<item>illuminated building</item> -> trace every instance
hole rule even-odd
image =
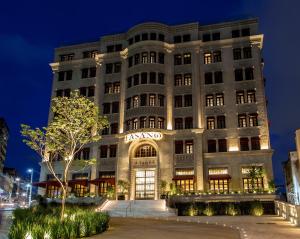
[[[4,171],[3,170],[4,162],[6,157],[7,145],[8,141],[9,131],[8,127],[4,119],[5,118],[0,118],[0,172]]]
[[[272,151],[270,144],[263,72],[263,60],[261,55],[263,44],[263,35],[259,33],[257,19],[246,20],[209,25],[201,25],[194,23],[172,26],[150,22],[136,25],[124,33],[105,36],[98,41],[56,48],[54,62],[50,64],[54,74],[52,92],[52,97],[69,95],[71,90],[79,89],[80,93],[90,98],[100,107],[102,114],[107,116],[110,122],[110,128],[103,130],[101,142],[86,147],[78,157],[82,159],[97,158],[97,165],[86,171],[70,175],[70,190],[80,197],[91,191],[95,195],[105,194],[108,186],[115,185],[118,180],[124,180],[130,182],[129,199],[159,199],[161,192],[160,187],[162,180],[168,183],[167,191],[171,182],[182,192],[204,192],[217,193],[248,192],[268,190],[268,181],[273,179],[272,166]],[[45,186],[48,196],[56,196],[58,187],[42,164],[41,182],[39,186]],[[254,179],[254,186],[248,176],[248,168],[253,165],[264,168],[264,176]],[[61,174],[58,161],[56,173]]]

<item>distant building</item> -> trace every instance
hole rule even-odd
[[[9,133],[9,130],[7,125],[4,119],[5,118],[0,118],[0,172],[4,171],[3,170],[4,162],[6,157],[7,145]]]
[[[284,164],[285,179],[286,185],[287,201],[292,204],[299,205],[300,205],[300,130],[299,128],[296,132],[296,144],[297,150],[289,153],[289,158]]]
[[[56,49],[54,62],[50,64],[54,74],[52,90],[52,97],[68,97],[72,90],[79,89],[80,93],[95,102],[110,122],[110,127],[102,131],[102,140],[98,143],[91,144],[78,153],[78,159],[96,158],[98,162],[92,169],[70,175],[70,191],[80,198],[90,193],[101,196],[106,194],[108,188],[115,187],[118,180],[129,181],[129,199],[159,199],[161,195],[161,181],[167,182],[168,187],[173,184],[180,192],[189,194],[205,192],[213,195],[243,193],[247,196],[257,191],[268,192],[269,188],[268,182],[273,179],[272,162],[273,151],[270,145],[262,56],[263,36],[259,31],[257,19],[251,19],[210,25],[201,25],[194,23],[172,26],[151,22],[140,24],[131,28],[126,32],[102,37],[99,41],[63,47]],[[41,193],[49,197],[57,197],[60,193],[60,187],[42,162],[39,186],[46,188]],[[252,167],[264,170],[265,174],[250,179],[249,171]],[[62,175],[62,170],[59,166],[62,162],[56,164],[56,175]],[[51,111],[48,118],[51,122]]]

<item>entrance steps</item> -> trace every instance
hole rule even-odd
[[[163,217],[176,216],[176,211],[166,206],[166,200],[108,200],[101,208],[101,212],[106,212],[112,217]]]

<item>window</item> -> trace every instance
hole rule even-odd
[[[258,116],[255,112],[254,114],[249,114],[249,127],[253,127],[258,126]]]
[[[103,114],[110,114],[110,103],[104,103],[103,106]]]
[[[247,138],[240,138],[240,150],[243,151],[248,151],[249,149],[249,139]]]
[[[204,64],[211,64],[212,62],[212,54],[208,52],[209,53],[204,53]]]
[[[139,96],[134,96],[133,99],[133,108],[138,108],[139,106]]]
[[[235,69],[235,81],[242,81],[243,79],[243,69]]]
[[[182,36],[182,38],[183,42],[187,42],[191,41],[191,35],[190,34],[186,34]]]
[[[110,126],[111,130],[111,134],[118,134],[118,123],[112,123]]]
[[[215,41],[216,40],[220,40],[220,32],[214,32],[216,33],[212,33],[212,40]]]
[[[175,108],[177,108],[182,107],[182,96],[175,96],[174,101]]]
[[[123,49],[122,44],[118,44],[116,45],[115,46],[115,51],[122,51],[122,47]]]
[[[121,72],[121,62],[118,62],[114,63],[114,73],[118,73]]]
[[[221,106],[224,105],[224,94],[222,93],[218,94],[216,94],[216,104],[217,106]]]
[[[227,175],[228,173],[228,168],[211,168],[208,170],[208,174],[211,175]]]
[[[216,140],[209,140],[207,141],[208,145],[208,153],[216,152]]]
[[[135,152],[135,157],[156,157],[157,155],[156,151],[154,147],[150,145],[141,145]]]
[[[158,55],[158,63],[160,64],[164,64],[164,53],[159,52]]]
[[[263,179],[263,177],[258,177],[260,178],[253,178],[255,179],[249,178],[243,178],[243,187],[244,191],[248,192],[252,192],[256,190],[263,190],[264,186]]]
[[[182,75],[180,74],[176,74],[174,77],[174,85],[177,86],[181,86],[182,84]]]
[[[106,145],[101,145],[100,148],[100,158],[107,158],[108,150],[108,146]]]
[[[131,121],[129,120],[128,119],[125,123],[126,131],[129,131],[131,128]]]
[[[156,33],[150,33],[150,40],[156,40],[157,36]]]
[[[256,102],[255,91],[254,90],[251,90],[247,91],[247,102],[250,103],[255,103]]]
[[[165,36],[163,34],[159,34],[158,37],[159,42],[160,41],[164,41],[165,40]]]
[[[163,107],[164,105],[164,95],[158,95],[158,103],[160,107]]]
[[[234,60],[238,60],[242,58],[242,55],[241,48],[237,48],[233,49],[233,58]]]
[[[245,91],[237,91],[236,94],[236,100],[237,104],[244,104],[245,103],[244,92]]]
[[[205,75],[205,84],[213,84],[213,76],[212,72],[206,72]]]
[[[149,79],[150,77],[149,82],[151,84],[156,84],[156,73],[154,72],[150,72],[150,76]]]
[[[132,77],[128,77],[127,80],[127,88],[133,87],[132,86]]]
[[[206,95],[206,106],[210,107],[208,106],[214,106],[214,99],[213,95]]]
[[[193,127],[193,118],[192,117],[188,117],[186,118],[185,119],[185,129],[192,129]]]
[[[181,65],[182,63],[182,56],[179,54],[175,55],[174,56],[174,65]]]
[[[209,190],[213,192],[214,193],[228,193],[229,191],[229,180],[227,179],[223,179],[219,178],[221,179],[213,179],[209,180]]]
[[[135,42],[139,42],[140,40],[140,35],[135,35],[134,40],[135,38]]]
[[[128,39],[128,45],[132,45],[133,43],[133,38],[129,38],[131,39]]]
[[[115,52],[114,51],[114,45],[110,45],[106,47],[107,49],[107,53]]]
[[[240,37],[240,31],[238,30],[232,30],[232,38],[235,38]]]
[[[89,97],[93,97],[95,92],[95,86],[91,86],[86,89],[88,89],[88,93],[87,96]]]
[[[116,82],[114,83],[113,84],[113,93],[120,93],[120,82]]]
[[[252,54],[251,47],[245,47],[244,49],[243,47],[243,52],[244,58],[252,58]]]
[[[155,128],[155,117],[149,117],[149,128]]]
[[[182,175],[194,175],[194,169],[186,168],[182,169],[175,169],[175,175],[181,176]]]
[[[156,104],[156,95],[154,94],[150,94],[149,97],[149,106],[155,106]]]
[[[112,113],[119,113],[119,102],[113,102],[112,105]]]
[[[115,158],[117,155],[117,145],[110,145],[109,148],[109,157],[111,158]]]
[[[254,79],[253,68],[251,67],[247,68],[245,70],[245,79],[248,80],[253,80]]]
[[[242,36],[250,36],[250,28],[245,28],[241,30]]]
[[[82,79],[87,78],[88,78],[88,68],[85,68],[81,70],[81,77]]]
[[[217,116],[217,128],[220,129],[226,128],[225,116]]]
[[[132,67],[133,63],[133,58],[131,55],[128,59],[128,66],[129,68]]]
[[[150,52],[150,63],[156,63],[156,52]]]
[[[175,185],[178,190],[184,192],[193,192],[194,190],[194,179],[178,179],[174,180]]]
[[[146,128],[146,117],[140,117],[140,128]]]
[[[181,140],[176,140],[175,143],[175,154],[183,154],[183,141]]]
[[[175,36],[174,37],[174,43],[181,43],[182,41],[181,36],[179,35]]]
[[[260,138],[258,137],[251,137],[251,149],[254,150],[260,150]]]
[[[138,120],[136,117],[135,119],[133,119],[132,124],[133,128],[132,126],[133,130],[139,129],[138,128]]]
[[[164,85],[164,73],[158,73],[158,84]]]
[[[67,80],[72,80],[72,70],[67,70],[69,71],[62,71],[58,72],[58,81],[62,81],[66,80],[69,81]]]
[[[207,117],[207,129],[215,129],[215,118],[213,117]]]
[[[216,84],[219,83],[223,83],[222,71],[217,71],[215,72],[214,73],[215,82]]]
[[[107,63],[106,66],[106,74],[110,74],[113,73],[113,64],[111,63]]]
[[[188,154],[193,154],[193,140],[186,140],[185,143],[185,153]]]
[[[105,94],[109,94],[112,93],[112,84],[110,83],[105,83],[104,88],[104,92]]]
[[[189,53],[184,53],[183,58],[183,63],[186,64],[191,64],[191,54]]]
[[[225,139],[218,139],[218,146],[219,152],[227,152],[227,140]]]
[[[147,33],[143,33],[142,36],[142,41],[148,40],[148,34]]]
[[[133,77],[133,85],[135,86],[139,84],[139,74],[135,74]]]
[[[87,87],[82,87],[79,89],[80,95],[85,96],[86,96]]]
[[[142,62],[143,64],[148,63],[148,53],[147,52],[143,52],[142,55]]]
[[[183,129],[183,119],[181,118],[175,118],[175,130],[178,130]]]
[[[190,74],[185,74],[184,77],[184,85],[188,86],[192,85],[192,75]]]
[[[147,104],[147,94],[141,94],[140,97],[141,100],[140,105],[142,106],[146,106]]]
[[[147,84],[147,73],[146,72],[142,72],[141,75],[141,84]]]
[[[240,114],[242,115],[238,115],[238,126],[241,127],[247,127],[247,122],[246,115],[244,114]]]
[[[184,95],[184,107],[188,107],[192,106],[192,95]]]
[[[60,55],[60,61],[69,61],[73,60],[75,54],[73,53],[69,54],[66,54]]]
[[[108,127],[103,129],[102,130],[102,135],[108,135],[109,133],[109,128]]]
[[[217,51],[213,52],[214,63],[215,62],[221,62],[222,61],[221,52],[222,51]]]
[[[134,64],[137,65],[140,63],[140,54],[135,54],[134,57]]]
[[[98,51],[97,50],[94,50],[90,51],[85,51],[81,54],[83,54],[83,58],[95,58],[96,54],[97,56]]]
[[[127,98],[126,101],[126,109],[130,109],[131,107],[131,98]]]
[[[211,36],[210,33],[207,33],[202,35],[202,40],[203,42],[207,42],[211,40]]]
[[[158,117],[158,128],[160,129],[164,129],[164,118],[160,117]]]

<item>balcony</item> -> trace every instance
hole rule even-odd
[[[193,167],[194,163],[194,159],[193,154],[179,154],[175,155],[175,163],[174,161],[175,166],[179,167],[183,166],[185,167],[189,167],[189,166]]]

